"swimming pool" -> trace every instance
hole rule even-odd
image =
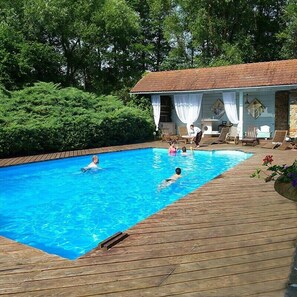
[[[159,149],[153,148],[100,154],[100,170],[83,173],[79,170],[90,162],[91,156],[78,157],[0,168],[0,235],[54,254],[70,259],[75,259],[97,246],[99,242],[119,231],[124,231],[147,217],[191,192],[252,155],[237,151],[197,151],[186,156],[179,155],[168,155],[167,149]],[[162,181],[172,175],[176,167],[182,168],[182,178],[170,186],[160,190],[159,186]]]

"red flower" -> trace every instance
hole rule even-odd
[[[256,177],[260,178],[261,172],[265,173],[266,176],[265,181],[268,182],[276,179],[277,177],[280,181],[285,182],[292,182],[290,183],[294,186],[293,187],[297,188],[297,159],[294,161],[292,165],[272,165],[273,160],[273,156],[271,155],[267,155],[263,160],[263,166],[267,166],[265,172],[258,168],[256,170],[254,173],[252,173],[250,177]]]
[[[267,165],[272,163],[273,162],[273,158],[272,157],[274,156],[270,155],[267,155],[263,160],[263,165],[266,165],[267,167]]]

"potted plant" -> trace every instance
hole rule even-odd
[[[285,164],[283,165],[272,165],[273,159],[273,155],[268,155],[263,159],[263,163],[262,165],[266,167],[265,171],[261,169],[257,168],[255,172],[250,177],[256,177],[260,178],[262,173],[266,174],[265,182],[274,181],[274,189],[281,195],[289,199],[297,202],[297,159],[290,165]]]

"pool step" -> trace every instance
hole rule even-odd
[[[102,249],[108,250],[109,249],[113,246],[115,245],[126,238],[127,236],[128,238],[128,233],[118,232],[113,235],[104,240],[105,241],[100,242],[98,246]]]

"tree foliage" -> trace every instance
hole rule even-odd
[[[68,0],[16,0],[12,1],[0,0],[0,83],[10,90],[19,89],[39,81],[58,83],[65,87],[76,87],[99,94],[105,94],[131,88],[146,70],[152,71],[264,61],[296,57],[296,0],[129,0],[81,0],[69,2]]]
[[[279,41],[282,45],[281,52],[281,57],[285,59],[293,58],[297,58],[297,1],[295,0],[289,0],[282,17],[283,23],[283,29],[277,36],[279,40]]]
[[[0,0],[0,156],[7,156],[96,147],[106,145],[121,144],[151,139],[153,130],[151,103],[147,99],[129,96],[129,90],[141,77],[147,71],[154,71],[213,66],[293,58],[297,58],[297,0],[87,0],[68,1],[70,0]]]

